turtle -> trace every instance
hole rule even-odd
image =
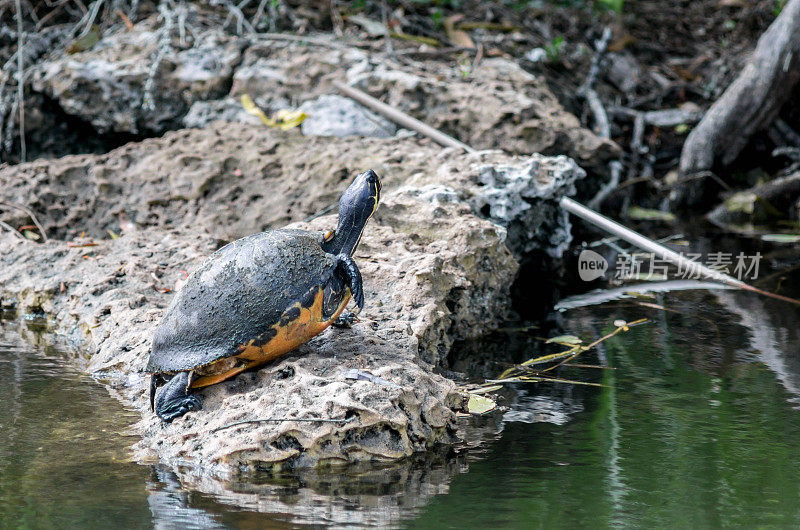
[[[194,390],[221,382],[243,371],[262,365],[299,347],[333,324],[348,327],[365,305],[361,274],[353,258],[367,222],[377,209],[380,200],[381,180],[373,170],[358,175],[341,196],[338,205],[338,223],[336,229],[319,232],[284,228],[254,234],[235,241],[216,251],[188,276],[183,286],[177,291],[155,331],[146,370],[150,375],[150,408],[167,424],[190,411],[202,408]],[[351,298],[356,304],[356,313],[343,313]]]

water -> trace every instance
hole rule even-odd
[[[315,526],[483,527],[666,526],[799,526],[800,517],[800,311],[783,303],[731,291],[686,291],[618,301],[568,311],[533,330],[504,332],[461,346],[454,354],[454,368],[473,377],[497,376],[507,365],[557,350],[537,337],[554,330],[593,339],[613,329],[613,320],[647,318],[651,321],[605,342],[581,361],[614,369],[566,368],[558,376],[606,385],[602,388],[548,383],[512,386],[501,393],[507,411],[477,419],[465,427],[469,447],[448,448],[382,469],[362,469],[335,476],[258,477],[250,481],[223,483],[208,479],[192,479],[173,470],[130,463],[127,448],[134,440],[125,430],[136,419],[92,379],[75,369],[57,349],[31,345],[38,335],[27,329],[23,341],[14,322],[0,325],[0,526],[31,528],[195,528]],[[776,278],[785,294],[800,295],[800,273],[790,271]]]

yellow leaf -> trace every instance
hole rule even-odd
[[[243,94],[241,97],[241,103],[243,108],[247,113],[258,117],[266,126],[286,130],[298,126],[304,121],[307,116],[304,112],[297,110],[292,110],[284,109],[280,110],[276,113],[274,118],[269,118],[255,103],[249,95]]]
[[[301,123],[309,116],[300,110],[294,110],[282,109],[275,114],[274,119],[278,122],[278,126],[284,131],[302,124]]]
[[[480,415],[491,411],[495,409],[497,405],[492,399],[482,396],[471,394],[468,401],[468,411],[472,414]]]
[[[110,236],[112,240],[118,239],[119,237],[120,236],[108,228],[107,231]]]

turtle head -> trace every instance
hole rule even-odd
[[[330,235],[326,234],[323,248],[326,252],[337,255],[343,254],[352,255],[359,244],[366,223],[377,209],[380,198],[381,188],[380,178],[374,171],[369,170],[358,175],[342,195],[339,201],[339,217],[337,229]]]

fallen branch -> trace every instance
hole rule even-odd
[[[15,203],[4,201],[0,201],[0,205],[9,207],[17,209],[23,212],[30,217],[32,221],[39,231],[42,237],[44,242],[48,242],[48,238],[44,228],[33,211],[25,206]]]
[[[783,105],[793,95],[793,88],[800,79],[800,0],[789,0],[783,8],[780,14],[760,38],[753,56],[733,83],[711,107],[700,122],[688,136],[681,153],[680,172],[688,174],[711,169],[714,164],[729,165],[737,158],[754,133],[769,126]]]
[[[404,127],[415,131],[430,138],[441,145],[459,148],[469,153],[475,152],[475,149],[467,145],[400,111],[383,103],[363,92],[342,82],[334,81],[333,84],[337,89],[352,99],[373,110]]]
[[[17,51],[17,103],[19,115],[20,158],[20,162],[25,162],[26,156],[24,98],[24,66],[23,41],[22,10],[20,0],[15,0],[16,15],[17,21],[17,36],[18,40]]]
[[[612,234],[677,266],[691,275],[697,275],[741,289],[795,304],[800,305],[800,301],[758,289],[732,277],[693,261],[610,219],[592,210],[568,197],[562,197],[559,201],[559,206],[566,211],[583,219],[593,225]],[[475,149],[415,119],[400,111],[385,104],[355,88],[335,80],[334,85],[341,91],[353,99],[399,124],[405,126],[425,135],[444,146],[461,148],[470,153],[475,152]],[[800,0],[796,0],[799,5]]]

